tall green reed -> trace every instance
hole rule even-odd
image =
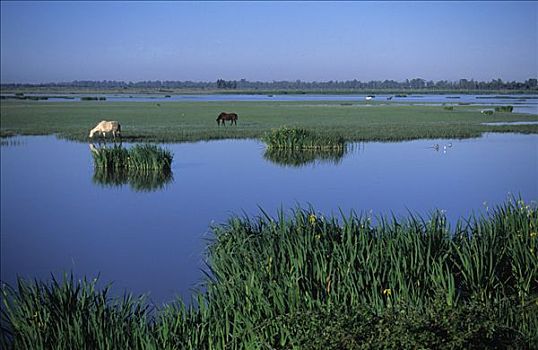
[[[189,307],[180,301],[156,311],[153,317],[149,316],[143,303],[126,298],[118,304],[108,300],[105,293],[69,281],[65,284],[54,283],[47,288],[40,282],[33,287],[20,282],[18,289],[3,288],[2,336],[6,345],[46,344],[35,348],[71,348],[88,344],[95,348],[230,349],[299,348],[461,348],[508,347],[529,348],[538,341],[538,258],[538,209],[515,199],[483,216],[470,218],[451,227],[442,212],[434,212],[426,219],[411,215],[407,218],[377,217],[354,213],[337,217],[325,217],[311,208],[299,208],[287,214],[280,210],[274,218],[262,210],[258,217],[231,217],[226,224],[214,227],[214,240],[208,247],[208,270],[203,292],[196,293]]]
[[[263,157],[272,162],[279,165],[293,167],[299,167],[318,162],[326,162],[335,164],[339,164],[349,149],[346,146],[345,148],[325,149],[311,149],[275,148],[268,148],[264,153]]]
[[[134,348],[151,343],[150,330],[151,326],[148,315],[148,307],[142,300],[126,295],[121,301],[109,298],[109,287],[100,290],[96,289],[96,280],[75,281],[72,276],[65,275],[62,282],[53,278],[49,284],[37,280],[33,283],[19,280],[17,287],[2,286],[2,312],[1,321],[2,329],[0,341],[3,349],[95,349]]]
[[[345,141],[343,137],[335,135],[324,134],[300,128],[291,128],[284,127],[273,130],[265,134],[262,139],[267,145],[269,149],[293,149],[297,150],[312,149],[343,149],[345,146]]]
[[[509,105],[505,105],[507,106],[496,106],[495,109],[496,112],[506,112],[511,113],[513,110],[513,106]]]
[[[126,169],[139,171],[143,170],[170,171],[173,157],[170,151],[151,144],[146,144],[142,145],[136,145],[128,149],[116,144],[110,148],[105,147],[97,148],[92,148],[92,154],[96,168],[120,170],[118,169]]]

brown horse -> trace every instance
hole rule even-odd
[[[219,126],[222,121],[223,126],[224,124],[225,126],[225,121],[231,121],[232,126],[235,123],[236,126],[237,124],[238,115],[235,113],[227,113],[223,112],[221,113],[220,113],[216,120]]]

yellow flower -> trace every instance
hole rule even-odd
[[[316,223],[317,219],[318,218],[314,215],[316,214],[310,214],[308,218],[309,221],[311,225],[314,225]]]
[[[383,295],[386,295],[388,297],[392,295],[392,293],[391,289],[384,289],[383,291]]]
[[[272,259],[273,261],[272,257],[269,257],[266,265],[266,270],[269,274],[271,271]]]
[[[534,238],[538,236],[538,233],[536,232],[531,232],[530,235],[531,238]]]

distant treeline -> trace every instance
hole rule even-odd
[[[523,82],[505,82],[500,79],[494,79],[488,82],[463,79],[456,81],[441,80],[437,82],[417,78],[400,82],[392,80],[362,82],[358,80],[315,82],[310,82],[298,80],[292,81],[274,81],[268,82],[240,80],[229,80],[219,79],[214,82],[174,81],[142,81],[136,82],[114,81],[80,81],[34,84],[20,84],[16,83],[6,84],[1,84],[1,89],[32,88],[75,88],[98,89],[138,89],[142,88],[159,89],[163,92],[167,92],[171,89],[234,90],[379,90],[383,89],[388,90],[464,90],[468,91],[485,90],[530,90],[538,91],[538,79],[531,78]]]

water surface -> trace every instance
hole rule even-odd
[[[96,103],[119,102],[153,102],[157,103],[164,102],[236,102],[259,101],[302,101],[309,102],[325,101],[360,102],[364,102],[369,95],[363,94],[340,94],[336,95],[314,94],[280,94],[272,95],[256,94],[207,94],[169,95],[163,94],[134,94],[130,95],[122,94],[70,94],[63,98],[54,97],[47,100],[40,100],[39,103],[56,102],[65,102],[80,101],[82,96],[105,97],[106,101],[90,101]],[[465,104],[478,106],[493,105],[514,105],[513,113],[538,114],[538,95],[480,95],[458,94],[447,95],[423,94],[411,94],[401,97],[391,94],[381,94],[374,97],[370,102],[384,102],[394,104],[439,105],[452,105]],[[51,96],[46,94],[27,94],[27,96]]]
[[[112,282],[116,291],[128,290],[135,293],[150,293],[150,300],[159,303],[170,300],[176,295],[187,298],[203,276],[204,248],[211,237],[210,225],[224,222],[232,214],[259,214],[258,205],[274,215],[278,209],[311,204],[321,213],[326,214],[351,211],[406,215],[409,211],[425,215],[435,208],[444,210],[451,221],[503,202],[511,194],[520,194],[527,201],[538,200],[538,135],[486,134],[483,138],[462,140],[423,140],[404,142],[355,144],[347,154],[307,154],[292,160],[288,155],[266,154],[264,145],[254,140],[232,140],[163,145],[174,153],[173,178],[165,181],[162,186],[141,187],[130,180],[109,181],[95,174],[88,145],[60,140],[52,136],[18,137],[1,148],[1,279],[12,284],[18,275],[48,279],[50,275],[72,270],[79,276],[101,276],[101,281]]]

